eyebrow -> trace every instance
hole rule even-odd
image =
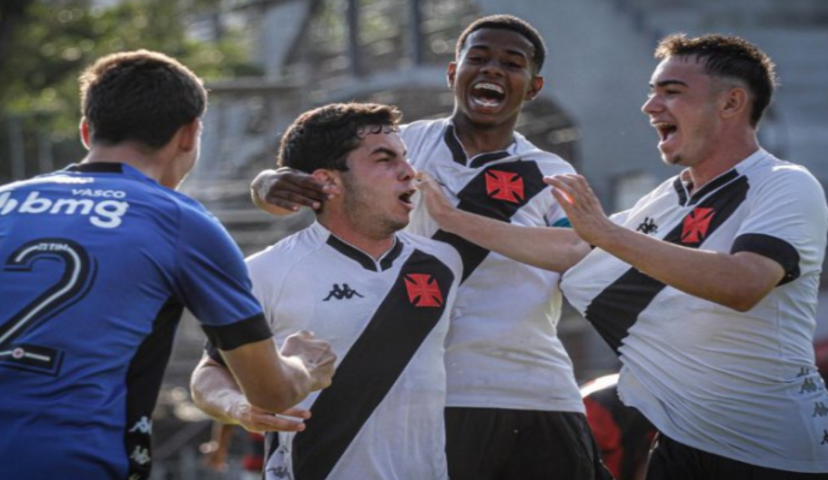
[[[375,156],[379,154],[385,154],[387,155],[395,158],[399,156],[395,150],[389,148],[383,147],[379,147],[377,148],[371,152],[371,156]],[[402,156],[405,156],[405,152],[404,155]]]
[[[667,80],[663,80],[656,83],[655,85],[651,83],[649,86],[652,89],[656,87],[665,87],[673,85],[678,85],[686,87],[690,86],[685,82],[680,80],[670,79]]]
[[[506,52],[511,55],[516,55],[524,58],[528,60],[531,57],[522,51],[510,49],[506,49]],[[487,45],[469,45],[466,50],[479,49],[489,51],[493,49]]]

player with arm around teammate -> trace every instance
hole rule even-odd
[[[90,153],[78,165],[0,188],[0,376],[0,459],[5,477],[32,480],[60,478],[145,480],[150,474],[152,414],[178,321],[185,306],[195,313],[211,341],[218,346],[252,404],[281,411],[330,382],[334,359],[329,345],[311,338],[292,337],[293,357],[279,355],[259,305],[250,292],[250,284],[240,252],[221,225],[197,202],[174,191],[196,162],[207,95],[199,79],[188,69],[168,56],[143,50],[106,56],[87,69],[80,78],[83,113],[81,136]]]

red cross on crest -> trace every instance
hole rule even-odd
[[[409,299],[412,304],[417,307],[442,307],[444,300],[437,281],[429,274],[408,274],[405,278],[405,284]]]
[[[707,233],[711,221],[715,213],[712,208],[705,208],[697,207],[684,219],[681,238],[681,242],[686,244],[691,243],[699,243],[703,241]]]
[[[514,203],[520,203],[524,198],[524,184],[523,180],[517,173],[494,170],[488,170],[485,176],[487,193],[491,198],[498,199]]]

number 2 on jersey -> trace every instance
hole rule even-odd
[[[96,266],[84,248],[75,242],[65,239],[45,238],[31,241],[16,249],[7,259],[1,273],[4,282],[26,282],[26,275],[32,275],[35,264],[39,261],[57,261],[63,265],[59,280],[51,285],[45,285],[42,292],[20,310],[12,313],[10,318],[3,319],[4,314],[0,312],[0,365],[50,375],[58,375],[63,356],[63,352],[49,346],[16,341],[84,296],[94,281]],[[49,327],[45,324],[41,328]]]

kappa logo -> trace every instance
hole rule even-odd
[[[828,445],[828,430],[824,430],[824,435],[821,445]]]
[[[151,433],[152,429],[152,421],[146,416],[142,416],[139,421],[135,423],[135,424],[129,431],[130,433],[135,432],[139,432],[143,434],[147,434]]]
[[[814,411],[812,417],[824,417],[828,416],[828,408],[824,403],[820,402],[816,402],[815,405]]]
[[[268,470],[277,478],[284,479],[290,479],[292,478],[288,469],[284,466],[279,466]]]
[[[523,179],[516,173],[494,170],[488,170],[485,175],[487,194],[492,198],[506,201],[512,203],[520,203],[525,197]]]
[[[684,220],[681,238],[681,242],[686,244],[691,243],[701,243],[705,238],[711,221],[715,214],[713,208],[706,208],[696,207]]]
[[[637,227],[637,231],[647,235],[658,232],[658,227],[652,218],[648,217],[645,217],[641,224]]]
[[[806,378],[803,383],[799,393],[801,394],[806,393],[812,393],[817,391],[818,387],[815,381],[810,378]]]
[[[332,288],[327,297],[322,300],[324,301],[328,301],[332,298],[339,300],[347,299],[349,300],[356,296],[361,298],[365,298],[355,290],[350,288],[347,283],[343,283],[341,288],[338,284],[334,284]]]
[[[145,465],[151,461],[151,457],[148,448],[141,448],[140,446],[136,446],[133,452],[129,457],[139,465]]]
[[[430,274],[408,274],[405,278],[405,284],[409,299],[412,304],[417,307],[441,307],[444,302],[443,297],[437,282]]]

